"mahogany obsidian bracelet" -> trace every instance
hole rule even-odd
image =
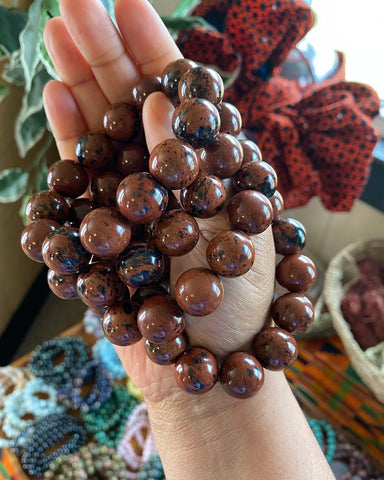
[[[276,172],[262,157],[256,144],[239,136],[241,132],[241,115],[235,107],[223,101],[224,87],[221,77],[213,70],[182,58],[170,64],[160,77],[144,77],[134,89],[131,101],[111,105],[103,116],[103,132],[87,132],[78,140],[75,150],[78,161],[60,160],[50,167],[48,175],[49,190],[35,193],[26,204],[26,215],[30,222],[22,234],[22,247],[30,258],[45,263],[49,267],[48,282],[52,291],[62,298],[80,298],[94,312],[102,318],[105,336],[115,345],[129,346],[144,338],[146,352],[151,361],[161,364],[175,364],[176,382],[187,392],[202,393],[211,389],[218,379],[227,393],[238,398],[249,398],[263,385],[264,369],[281,370],[291,365],[297,355],[297,345],[292,333],[304,332],[314,320],[314,309],[303,293],[315,283],[316,268],[310,259],[302,254],[307,237],[302,223],[290,218],[281,218],[283,200],[277,189]],[[233,352],[219,366],[213,354],[197,345],[189,345],[185,330],[189,315],[204,316],[214,312],[221,304],[224,294],[221,277],[232,278],[248,273],[255,259],[255,249],[250,236],[260,234],[271,226],[277,253],[283,256],[276,269],[276,280],[290,292],[279,297],[270,307],[274,325],[266,328],[255,336],[251,352]],[[175,136],[156,145],[150,155],[143,141],[141,111],[144,100],[150,93],[162,90],[176,105],[171,124]],[[207,244],[206,264],[186,270],[175,282],[175,299],[169,293],[169,258],[186,254],[194,248],[200,236],[198,219],[211,217],[226,208],[228,228],[214,236]],[[89,198],[78,198],[89,188]],[[224,182],[231,181],[231,188],[226,190]],[[180,193],[179,202],[174,194],[176,190]],[[136,290],[130,299],[130,290]]]

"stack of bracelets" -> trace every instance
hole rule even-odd
[[[75,151],[78,161],[60,160],[50,167],[47,179],[49,190],[35,193],[26,204],[26,215],[30,223],[22,233],[22,248],[29,257],[49,266],[48,283],[53,292],[62,298],[79,298],[101,318],[105,336],[116,345],[129,346],[144,338],[147,356],[158,364],[175,364],[176,381],[186,392],[201,393],[209,391],[218,379],[227,393],[237,398],[248,398],[258,391],[264,380],[264,368],[276,371],[289,367],[297,356],[297,345],[292,333],[304,332],[313,321],[314,309],[303,293],[313,286],[317,271],[312,261],[301,253],[306,241],[305,228],[292,218],[280,218],[284,203],[277,189],[277,179],[273,168],[261,159],[260,151],[252,141],[236,138],[241,132],[241,116],[235,107],[223,101],[224,87],[221,77],[213,70],[182,58],[167,66],[161,77],[144,77],[133,90],[133,102],[114,104],[107,109],[103,118],[104,132],[87,132],[77,142]],[[234,352],[224,359],[220,368],[213,354],[205,348],[189,345],[185,331],[186,315],[204,316],[216,311],[225,295],[221,277],[230,278],[245,274],[251,269],[255,258],[255,248],[249,236],[260,234],[272,225],[276,253],[285,256],[276,267],[276,280],[290,292],[281,296],[272,304],[271,313],[276,326],[266,327],[254,337],[252,352]],[[162,90],[176,106],[171,124],[175,136],[157,145],[149,155],[142,141],[141,107],[148,94]],[[174,299],[169,293],[169,257],[188,254],[197,244],[200,234],[196,218],[211,218],[225,207],[229,226],[207,242],[206,265],[186,270],[176,281]],[[89,188],[92,198],[80,198]],[[173,194],[180,190],[180,204]],[[138,290],[131,297],[128,288]]]

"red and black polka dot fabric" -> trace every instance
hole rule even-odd
[[[303,0],[203,0],[192,13],[203,17],[216,27],[217,31],[196,27],[192,30],[179,34],[178,43],[184,56],[205,64],[217,66],[222,71],[235,75],[236,79],[226,91],[225,100],[235,104],[242,114],[244,126],[248,137],[256,141],[263,153],[264,159],[276,169],[279,179],[279,190],[283,194],[287,209],[304,205],[315,195],[319,196],[327,209],[335,211],[349,211],[361,193],[368,176],[373,149],[378,139],[372,124],[372,118],[378,114],[380,102],[376,92],[369,86],[345,81],[343,56],[339,53],[340,65],[338,71],[330,79],[314,85],[303,92],[296,83],[279,76],[281,65],[294,45],[301,40],[314,23],[314,14]]]

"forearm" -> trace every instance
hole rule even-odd
[[[252,399],[236,400],[226,394],[219,385],[206,394],[204,399],[200,396],[191,396],[186,402],[184,391],[160,402],[148,404],[148,409],[155,438],[165,471],[167,480],[234,480],[282,480],[334,480],[334,477],[303,414],[282,373],[266,372],[265,384]]]

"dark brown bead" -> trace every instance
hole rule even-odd
[[[124,143],[131,141],[138,135],[141,129],[141,122],[140,113],[134,105],[122,102],[110,106],[106,111],[104,115],[103,122],[105,133],[114,141]]]
[[[179,102],[178,92],[179,82],[184,73],[193,68],[197,66],[196,62],[183,58],[175,61],[169,64],[163,71],[161,80],[163,92],[175,103]]]
[[[241,139],[239,140],[242,146],[243,150],[243,165],[250,162],[258,162],[262,161],[262,155],[260,150],[256,144],[250,140],[246,139]]]
[[[272,304],[271,313],[273,320],[278,326],[291,333],[301,333],[306,331],[313,323],[315,314],[313,305],[308,298],[301,294],[297,293],[288,293],[281,296]]]
[[[183,273],[178,279],[175,286],[175,297],[178,304],[182,310],[191,315],[196,316],[205,316],[215,311],[220,305],[222,301],[224,292],[223,286],[219,277],[213,272],[207,268],[191,268]]]
[[[223,208],[226,197],[226,192],[223,182],[215,176],[211,175],[200,174],[196,180],[189,186],[181,190],[180,195],[180,201],[184,210],[192,215],[192,216],[200,218],[208,218],[214,216]]]
[[[116,168],[124,177],[129,175],[133,173],[144,172],[148,171],[148,161],[149,155],[147,149],[141,145],[136,143],[124,145],[119,151],[116,158],[115,163]]]
[[[48,234],[60,228],[60,224],[52,220],[48,219],[43,219],[33,222],[24,229],[21,235],[21,246],[25,254],[31,259],[35,261],[40,263],[44,263],[42,252],[42,246],[45,239]]]
[[[92,197],[95,202],[98,206],[112,207],[116,206],[116,192],[119,185],[123,179],[122,175],[118,173],[109,171],[103,172],[100,171],[95,174],[92,179],[91,184],[91,188]]]
[[[274,221],[278,220],[284,209],[284,201],[282,195],[276,190],[273,196],[269,198],[269,200],[272,206],[273,212],[273,221]]]
[[[235,277],[244,274],[252,268],[255,256],[255,250],[252,242],[248,236],[241,232],[230,230],[226,230],[221,232],[211,239],[207,247],[206,254],[207,262],[212,270],[219,275],[226,277]]]
[[[222,102],[218,107],[219,115],[220,113],[221,125],[220,132],[229,134],[236,137],[240,133],[242,126],[242,120],[241,115],[239,111],[235,106],[231,104],[226,102]]]
[[[83,194],[87,188],[89,183],[89,178],[86,169],[77,162],[70,160],[60,160],[51,165],[48,171],[47,178],[47,184],[50,190],[56,192],[64,197],[75,198]]]
[[[199,172],[199,163],[195,151],[187,144],[183,143],[176,139],[171,138],[155,146],[151,153],[149,161],[149,169],[152,175],[163,185],[169,189],[180,189],[188,186],[195,180]]]
[[[283,370],[291,366],[297,357],[298,353],[298,349],[296,341],[292,335],[285,330],[275,327],[267,327],[257,334],[253,342],[253,349],[255,356],[260,362],[263,367],[269,370],[276,371]]]
[[[49,287],[54,294],[58,297],[64,299],[74,299],[78,298],[77,285],[78,274],[69,275],[65,275],[61,274],[49,269],[47,276],[47,282]]]
[[[169,295],[168,289],[167,291],[162,285],[156,284],[158,285],[152,285],[147,287],[139,288],[138,288],[132,296],[132,301],[134,301],[140,305],[142,305],[145,300],[153,296],[164,295]]]
[[[185,101],[180,106],[175,109],[172,119],[172,126],[175,136],[184,142],[186,142],[197,148],[205,147],[211,144],[218,135],[220,128],[220,116],[215,106],[206,100],[197,98]]]
[[[95,169],[99,169],[104,167],[113,159],[114,153],[113,142],[103,133],[92,132],[84,135],[78,139],[75,148],[76,155],[80,164],[85,167]]]
[[[167,207],[166,212],[168,212],[172,210],[178,210],[182,208],[180,203],[178,199],[176,197],[174,193],[170,190],[168,192],[168,203]]]
[[[243,165],[234,176],[232,181],[235,189],[239,191],[246,190],[256,190],[263,194],[268,198],[272,197],[276,190],[277,186],[277,178],[276,173],[272,167],[265,162],[259,161],[261,162],[251,162]]]
[[[122,214],[131,222],[141,224],[150,223],[158,218],[165,212],[168,201],[168,190],[160,184],[150,173],[143,172],[141,173],[135,173],[130,175],[123,180],[118,187],[116,195],[118,208]]]
[[[166,255],[175,256],[179,256],[184,255],[192,250],[198,242],[199,236],[199,228],[195,219],[187,213],[181,210],[173,210],[154,222],[152,229],[153,240],[158,249]]]
[[[306,241],[306,232],[304,226],[298,221],[292,218],[283,218],[273,222],[272,228],[276,253],[283,255],[298,253],[305,247]]]
[[[227,214],[228,220],[232,228],[243,231],[248,234],[258,234],[266,230],[272,222],[272,207],[269,201],[264,195],[259,192],[251,190],[244,190],[235,195],[227,206]]]
[[[31,196],[26,205],[25,212],[27,219],[31,222],[45,218],[48,218],[55,221],[61,225],[67,220],[69,206],[63,197],[57,193],[47,190],[37,192]]]
[[[311,259],[301,254],[293,254],[285,257],[278,263],[276,270],[276,279],[280,285],[293,292],[304,292],[310,289],[314,284],[316,280],[316,268]]]
[[[148,340],[145,340],[144,345],[147,356],[151,361],[157,364],[162,365],[169,365],[175,363],[177,359],[185,350],[187,346],[187,339],[184,333],[183,334],[171,341],[167,342],[157,343],[153,343]]]
[[[253,356],[244,352],[235,352],[230,355],[224,360],[220,370],[219,379],[225,392],[234,397],[237,398],[243,399],[252,397],[263,385],[264,381],[264,371],[259,361]]]
[[[80,241],[78,230],[72,227],[63,227],[48,234],[43,243],[42,249],[42,253],[44,261],[49,268],[59,273],[66,274],[70,274],[77,273],[88,265],[91,255],[85,250]]]
[[[107,309],[104,315],[102,323],[102,327],[106,338],[115,345],[124,346],[129,346],[134,344],[141,340],[142,336],[137,327],[137,313],[139,309],[139,305],[131,300],[124,300],[116,303]]]
[[[88,213],[84,218],[79,229],[80,239],[85,249],[92,254],[101,257],[112,257],[118,255],[126,249],[131,239],[131,228],[129,223],[116,209],[109,207],[100,207]]]
[[[235,137],[225,133],[220,133],[211,145],[205,148],[199,150],[199,160],[201,170],[206,173],[215,175],[220,178],[223,179],[231,177],[238,171],[242,163],[243,154],[241,145]]]
[[[183,102],[190,99],[197,98],[207,100],[216,106],[220,104],[222,100],[224,92],[224,85],[222,79],[218,73],[211,68],[203,66],[197,66],[184,73],[179,82],[178,93],[180,101]]]
[[[141,79],[139,83],[133,87],[132,94],[135,104],[138,109],[142,109],[144,102],[148,96],[152,93],[156,91],[162,91],[161,85],[161,81],[160,77],[148,75],[144,75]]]
[[[179,386],[188,393],[200,394],[208,391],[216,384],[218,377],[218,366],[214,355],[206,349],[199,347],[192,347],[185,351],[177,360],[175,366],[176,380]]]
[[[83,219],[90,211],[96,209],[95,205],[93,201],[87,198],[79,198],[69,201],[69,212],[67,221],[68,225],[74,227],[79,228],[81,223]]]
[[[147,298],[141,306],[137,316],[137,321],[138,327],[143,337],[153,343],[169,342],[181,335],[185,327],[184,312],[178,306],[175,300],[169,295],[161,295]]]

